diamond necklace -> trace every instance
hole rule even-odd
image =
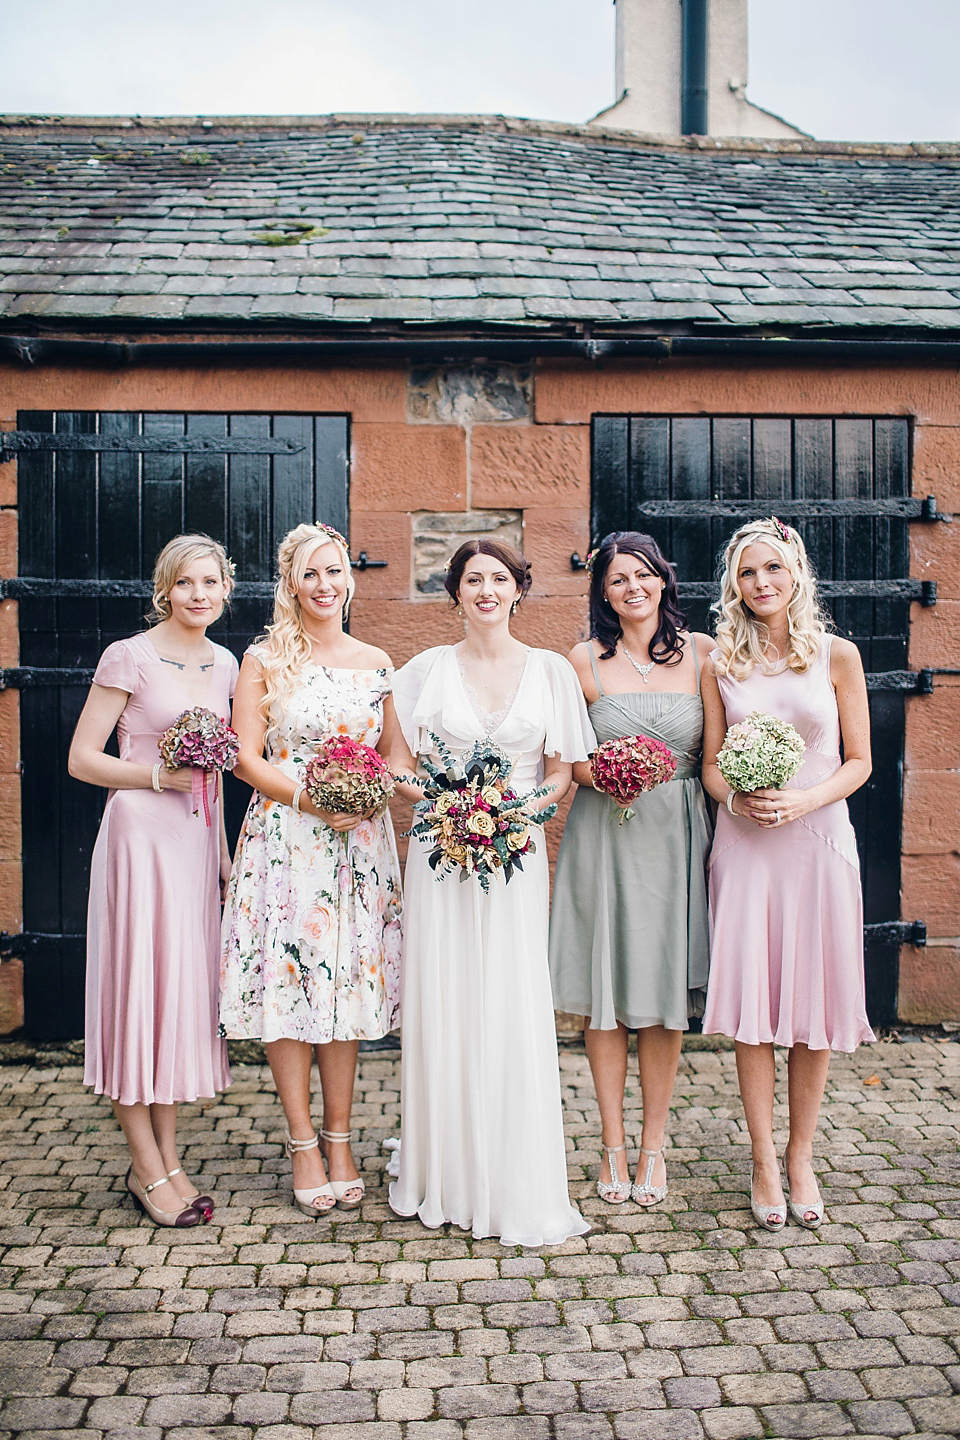
[[[655,665],[656,661],[651,660],[648,664],[642,665],[632,656],[621,638],[621,645],[623,652],[634,668],[640,675],[645,685],[648,684],[648,678]]]

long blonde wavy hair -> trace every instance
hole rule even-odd
[[[168,619],[172,612],[169,597],[170,591],[187,568],[196,560],[211,556],[217,564],[225,586],[225,603],[229,603],[229,596],[234,584],[235,567],[220,543],[203,533],[189,533],[173,537],[163,548],[156,558],[152,576],[153,591],[151,608],[146,617],[148,624],[155,625]]]
[[[266,690],[260,710],[268,726],[267,737],[275,733],[280,723],[286,703],[295,686],[300,670],[311,661],[312,646],[303,629],[301,609],[297,594],[314,552],[322,545],[333,544],[338,552],[346,575],[347,598],[343,608],[343,620],[347,617],[355,586],[346,541],[337,531],[320,523],[297,525],[286,535],[279,548],[272,623],[267,625],[263,639],[259,643],[258,654]]]
[[[799,673],[805,672],[818,655],[827,624],[819,600],[816,581],[802,538],[796,530],[772,517],[747,523],[735,532],[726,546],[720,566],[721,597],[712,607],[718,618],[716,634],[717,650],[716,671],[737,680],[745,679],[755,666],[768,667],[765,653],[769,638],[768,627],[754,615],[742,598],[737,577],[744,549],[761,542],[776,550],[790,574],[793,584],[787,611],[788,633],[786,661],[789,668]]]

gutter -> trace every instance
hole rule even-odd
[[[897,364],[960,363],[960,334],[953,340],[886,337],[821,338],[802,335],[635,335],[615,337],[529,335],[412,335],[373,333],[362,335],[248,339],[205,338],[138,341],[125,339],[0,335],[0,357],[26,365],[75,363],[118,368],[159,365],[209,365],[219,363],[321,363],[327,360],[392,356],[417,360],[548,357],[581,359],[591,362],[628,358],[654,360],[709,357],[756,359],[777,363],[810,360],[830,364],[859,362]]]

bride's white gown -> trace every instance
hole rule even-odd
[[[495,876],[486,895],[475,878],[461,884],[458,873],[439,879],[428,865],[429,843],[411,839],[405,879],[400,1177],[390,1187],[390,1206],[401,1215],[417,1215],[430,1228],[451,1222],[480,1237],[495,1236],[507,1245],[552,1245],[590,1229],[568,1196],[555,1025],[547,960],[548,870],[545,836],[535,831],[537,850],[507,884]],[[453,647],[437,647],[418,656],[396,673],[393,692],[401,728],[414,756],[432,751],[431,731],[459,758],[487,735],[515,761],[511,783],[519,792],[533,790],[542,780],[544,753],[572,762],[586,759],[595,744],[576,674],[565,659],[549,651],[531,649],[512,704],[493,729],[469,699]]]

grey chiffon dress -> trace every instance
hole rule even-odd
[[[632,692],[608,696],[603,691],[591,643],[590,658],[600,696],[587,710],[598,742],[640,733],[661,740],[678,759],[676,777],[633,802],[634,816],[618,827],[616,804],[610,796],[583,786],[578,789],[567,820],[558,856],[550,930],[549,957],[555,1009],[588,1017],[592,1029],[615,1029],[618,1021],[632,1030],[655,1025],[686,1031],[690,1017],[703,1014],[709,965],[706,865],[713,829],[699,775],[704,711],[699,692],[700,663],[694,646],[697,686],[696,693]]]

